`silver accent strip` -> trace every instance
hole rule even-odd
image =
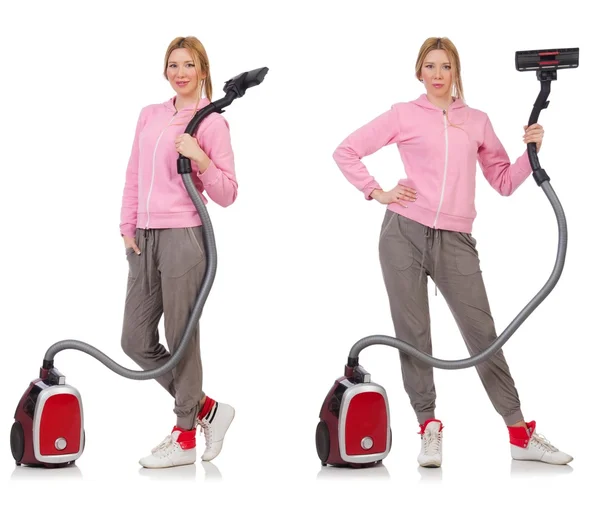
[[[66,378],[57,368],[53,367],[49,372],[49,375],[52,375],[52,377],[58,379],[58,385],[62,385],[66,384]]]
[[[69,385],[55,385],[53,386],[48,386],[39,393],[35,408],[33,420],[33,443],[34,455],[37,461],[44,463],[63,463],[73,461],[80,457],[83,451],[84,435],[83,410],[81,397],[78,391],[73,387]],[[77,398],[79,403],[81,420],[79,452],[75,454],[70,454],[50,456],[41,456],[39,441],[41,417],[45,403],[52,396],[58,394],[69,394],[73,395]]]
[[[384,388],[376,383],[360,384],[353,384],[347,388],[342,397],[338,429],[340,455],[345,462],[352,463],[369,463],[381,460],[388,455],[390,446],[390,419],[389,406],[386,392]],[[386,404],[387,420],[387,435],[386,448],[384,452],[355,456],[351,456],[346,453],[345,436],[345,428],[349,404],[353,397],[359,394],[369,392],[373,392],[381,394],[384,399]]]

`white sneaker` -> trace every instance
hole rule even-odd
[[[201,458],[204,461],[211,461],[221,452],[225,435],[235,415],[235,411],[233,407],[227,404],[221,403],[214,401],[213,405],[209,411],[202,419],[198,419],[198,424],[202,433],[204,432],[206,443],[206,448]]]
[[[440,467],[442,462],[442,431],[443,427],[441,421],[435,419],[431,419],[420,425],[421,429],[420,433],[421,437],[421,451],[418,457],[418,462],[421,467]]]
[[[508,427],[509,431],[510,441],[511,455],[513,459],[518,460],[541,461],[549,464],[564,465],[572,461],[573,457],[559,450],[550,443],[543,435],[539,434],[535,431],[536,421],[527,422],[527,429],[523,427]]]
[[[146,468],[165,468],[193,464],[196,459],[196,430],[183,431],[177,427],[174,427],[171,434],[164,439],[159,445],[152,449],[151,454],[139,460],[140,465]]]

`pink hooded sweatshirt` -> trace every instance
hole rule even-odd
[[[176,112],[173,98],[165,102],[144,107],[139,115],[132,150],[127,168],[122,201],[120,231],[122,235],[134,237],[136,228],[183,228],[201,225],[201,220],[177,170],[178,153],[175,147],[175,138],[184,132],[194,113],[193,105]],[[224,207],[233,203],[237,196],[237,184],[228,123],[221,114],[212,113],[201,122],[195,135],[199,145],[211,160],[210,166],[200,175],[196,163],[192,162],[192,177],[204,203],[208,203],[204,190],[213,201]],[[203,98],[197,107],[201,108],[209,104],[209,99]]]
[[[418,99],[408,102],[394,104],[391,109],[349,135],[334,152],[333,158],[347,179],[370,200],[371,191],[381,188],[362,162],[362,158],[390,144],[397,144],[407,177],[399,180],[399,184],[413,188],[418,194],[415,202],[402,201],[406,208],[396,203],[389,204],[387,209],[432,228],[471,233],[476,213],[475,204],[476,160],[480,165],[485,177],[492,187],[502,195],[511,195],[532,172],[526,148],[523,154],[512,164],[501,143],[495,134],[488,116],[483,112],[469,107],[460,99],[455,99],[446,111],[434,105],[422,94]]]

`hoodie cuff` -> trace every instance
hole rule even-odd
[[[216,183],[219,179],[221,175],[221,171],[217,167],[211,159],[209,165],[203,173],[200,173],[199,168],[195,162],[192,162],[192,169],[196,172],[197,176],[203,184],[205,188],[210,186]]]
[[[125,225],[121,225],[120,228],[120,232],[122,236],[133,237],[135,237],[136,226],[134,225],[127,224]]]
[[[383,190],[377,182],[373,181],[373,182],[368,184],[363,190],[363,194],[364,194],[366,200],[373,200],[373,199],[370,195],[375,189],[384,191]]]

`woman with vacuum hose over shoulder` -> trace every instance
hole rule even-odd
[[[425,92],[413,101],[394,104],[391,108],[348,136],[335,150],[333,157],[345,178],[369,199],[387,206],[380,232],[379,255],[396,337],[431,355],[432,347],[427,285],[427,277],[431,278],[448,303],[471,355],[477,354],[490,346],[497,336],[481,272],[476,242],[471,233],[475,212],[476,161],[490,185],[503,196],[511,195],[532,173],[527,150],[512,163],[485,113],[468,106],[464,99],[459,55],[453,43],[447,38],[428,38],[420,47],[414,74],[424,84]],[[573,458],[560,451],[536,431],[536,422],[525,422],[514,381],[501,349],[490,359],[475,366],[490,401],[507,426],[511,453],[513,459],[539,461],[555,464],[567,464]],[[440,467],[442,460],[442,422],[435,416],[436,398],[432,367],[408,355],[400,353],[403,383],[420,426],[421,448],[418,461],[421,466]],[[362,162],[363,158],[392,143],[397,145],[407,176],[389,191],[384,191]],[[525,127],[524,144],[535,142],[539,152],[544,132],[540,124]]]
[[[231,205],[237,197],[237,184],[228,122],[220,114],[212,113],[201,123],[195,136],[182,133],[196,112],[211,102],[212,88],[209,61],[203,44],[196,37],[178,37],[171,42],[165,54],[163,74],[177,94],[165,102],[144,107],[139,115],[131,154],[127,168],[122,201],[120,231],[124,241],[129,268],[122,337],[122,347],[126,354],[145,370],[158,368],[172,356],[159,341],[158,325],[163,314],[166,340],[171,353],[178,347],[203,280],[206,265],[200,218],[177,170],[177,160],[180,154],[190,159],[196,188],[206,204],[205,192],[211,200],[224,207]],[[161,468],[195,463],[196,457],[196,433],[198,426],[205,436],[206,446],[201,458],[205,461],[212,460],[220,453],[225,435],[234,417],[234,408],[204,395],[198,326],[184,356],[174,369],[156,380],[173,396],[176,422],[170,434],[139,462],[144,467]]]

